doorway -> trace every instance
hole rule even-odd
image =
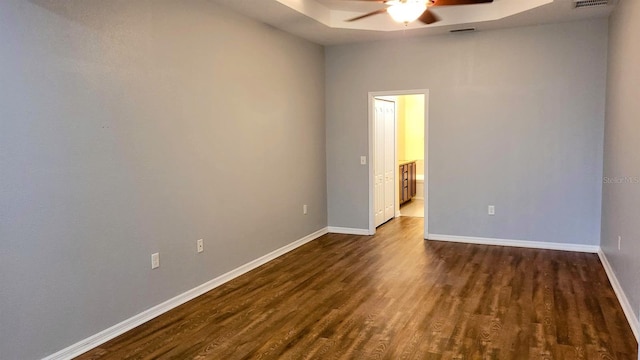
[[[428,121],[429,91],[425,89],[409,90],[369,92],[369,234],[375,234],[376,227],[393,217],[404,216],[424,216],[424,239],[428,234]],[[393,213],[390,218],[388,195],[391,185],[393,189]],[[384,114],[384,109],[392,106],[393,116],[391,122]],[[389,150],[389,141],[386,134],[393,133],[394,150]],[[380,128],[387,130],[381,133]],[[382,147],[378,145],[387,143]],[[389,153],[394,153],[390,158]]]

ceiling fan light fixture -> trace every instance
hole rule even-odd
[[[422,14],[427,8],[426,1],[414,0],[407,0],[401,1],[394,2],[391,6],[387,8],[387,11],[394,21],[407,24],[414,21],[419,18]]]

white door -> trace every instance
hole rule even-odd
[[[395,102],[375,99],[374,138],[374,218],[376,227],[393,218],[395,214],[395,108]]]
[[[384,196],[385,199],[384,204],[384,219],[387,221],[393,218],[395,214],[395,176],[396,172],[395,163],[395,102],[387,102],[386,105],[385,117],[384,164],[385,177]]]
[[[385,172],[384,169],[384,138],[385,102],[375,99],[374,136],[374,213],[375,225],[376,227],[385,222],[384,218],[385,212],[384,181]]]

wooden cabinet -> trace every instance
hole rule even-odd
[[[412,199],[416,194],[416,162],[414,161],[412,162],[401,162],[399,168],[399,199],[400,205]]]

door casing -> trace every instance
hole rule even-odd
[[[425,199],[424,204],[424,233],[423,238],[427,239],[429,232],[428,209],[429,191],[428,193],[429,183],[429,123],[429,89],[414,89],[411,90],[372,91],[368,93],[368,160],[368,170],[369,174],[368,178],[369,198],[369,234],[374,235],[376,231],[375,222],[374,170],[374,143],[375,97],[411,95],[424,95],[424,152],[424,166],[425,170],[424,179],[424,186],[423,190]],[[396,167],[398,166],[396,157]]]

